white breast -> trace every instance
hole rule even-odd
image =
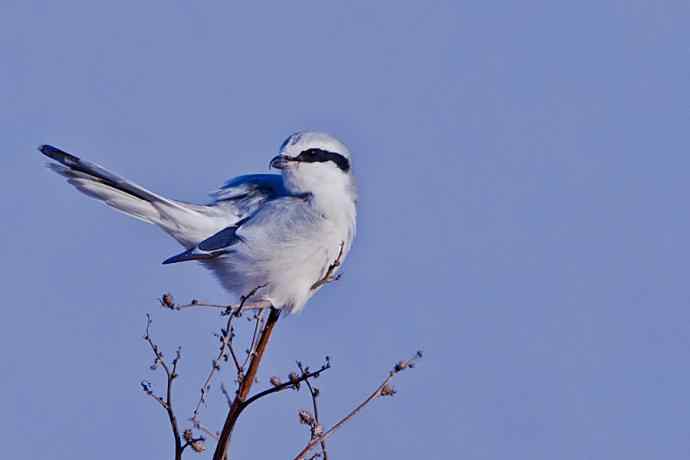
[[[299,312],[308,300],[318,289],[312,290],[312,286],[323,277],[328,268],[337,258],[343,243],[343,261],[349,250],[354,236],[356,215],[354,203],[342,203],[338,206],[330,206],[326,208],[314,200],[286,201],[277,200],[266,206],[256,218],[239,232],[244,242],[236,245],[228,255],[205,263],[216,275],[226,289],[240,295],[248,293],[258,286],[264,286],[251,301],[268,301],[277,308],[284,308],[292,312]]]

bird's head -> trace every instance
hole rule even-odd
[[[351,155],[347,147],[337,139],[327,134],[318,132],[298,132],[287,138],[280,147],[279,154],[271,160],[270,166],[281,170],[287,188],[294,193],[313,193],[317,194],[332,191],[351,191],[354,195],[354,187],[351,169]]]

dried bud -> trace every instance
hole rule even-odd
[[[299,385],[300,383],[298,374],[294,372],[291,372],[288,377],[290,382],[291,382],[295,389],[299,389]]]
[[[168,293],[163,294],[163,295],[160,300],[161,306],[173,309],[175,306],[174,300],[172,294]]]
[[[270,383],[275,387],[276,387],[282,384],[281,379],[276,376],[272,376],[270,379]]]
[[[147,381],[142,381],[140,384],[144,392],[145,392],[148,394],[153,394],[153,389],[152,391],[151,384]]]
[[[300,423],[306,425],[313,426],[315,422],[313,415],[309,412],[305,410],[300,410],[298,414]]]
[[[395,372],[399,372],[402,370],[406,369],[409,365],[409,363],[405,361],[399,361],[395,366]]]
[[[193,434],[191,429],[186,429],[183,434],[183,437],[186,442],[191,442],[193,439]]]
[[[193,441],[190,445],[193,450],[198,453],[203,453],[206,449],[205,443],[204,443],[203,439],[198,439]]]
[[[381,390],[380,392],[381,396],[393,396],[396,392],[396,390],[389,384],[385,384]]]
[[[324,432],[323,426],[321,424],[317,424],[313,427],[312,431],[312,435],[314,438],[322,436]]]

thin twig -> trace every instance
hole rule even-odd
[[[167,378],[166,393],[165,399],[154,395],[150,384],[143,380],[141,384],[145,393],[157,399],[167,413],[173,435],[175,447],[175,459],[180,460],[182,457],[182,453],[186,445],[183,446],[176,416],[174,412],[172,401],[172,388],[173,380],[178,376],[177,371],[177,366],[181,357],[181,353],[180,348],[177,349],[175,357],[170,366],[165,360],[163,354],[150,337],[150,328],[152,321],[150,315],[147,313],[146,333],[144,338],[151,348],[155,358],[154,363],[151,367],[155,369],[159,364],[164,370]]]
[[[158,300],[163,308],[179,311],[191,308],[210,308],[223,310],[226,314],[233,311],[237,311],[241,307],[242,311],[260,310],[267,309],[270,305],[264,301],[259,301],[248,304],[246,303],[240,307],[241,305],[227,304],[220,304],[204,302],[194,299],[190,302],[186,304],[175,304],[173,296],[169,293],[165,293]]]
[[[414,367],[415,361],[422,357],[422,354],[419,350],[413,357],[407,360],[397,363],[394,368],[380,385],[376,389],[373,393],[357,406],[347,415],[330,428],[330,429],[319,436],[313,437],[307,445],[295,456],[294,460],[304,460],[306,454],[318,444],[325,440],[361,411],[367,405],[374,400],[382,396],[391,396],[396,392],[389,384],[390,380],[401,371],[408,368]]]
[[[231,408],[232,402],[233,400],[224,384],[222,382],[221,385],[221,391],[224,396],[226,399],[229,408],[230,406]]]
[[[183,434],[183,439],[185,440],[185,444],[181,447],[183,452],[187,447],[191,447],[195,452],[200,453],[204,452],[206,450],[205,441],[205,437],[194,437],[191,429],[186,429]]]
[[[255,313],[255,324],[250,345],[247,351],[245,359],[240,367],[243,369],[245,368],[249,360],[253,355],[255,351],[256,342],[260,328],[263,322],[263,310],[261,310],[257,313]]]
[[[322,426],[320,422],[318,409],[318,405],[317,400],[320,394],[320,389],[313,387],[309,379],[307,377],[304,382],[307,386],[311,396],[313,409],[314,413],[315,424],[312,428],[312,436],[315,436],[317,433],[317,429],[322,430]],[[323,460],[328,460],[328,457],[325,440],[321,440],[320,444],[323,457]],[[304,368],[301,362],[298,361],[297,364],[300,371],[303,376],[308,373],[309,367]]]
[[[238,359],[231,340],[228,344],[227,347],[229,351],[233,361],[236,371],[237,377],[236,379],[238,382],[242,379],[243,369],[239,363]],[[235,335],[234,334],[234,328],[231,327],[231,334]]]
[[[221,329],[220,341],[221,343],[218,356],[212,361],[212,366],[207,377],[200,390],[200,397],[193,411],[193,416],[198,415],[201,405],[206,403],[207,398],[210,387],[210,383],[215,373],[220,370],[221,363],[226,356],[226,349],[232,337],[232,333],[230,330],[231,322],[235,315],[230,315],[225,329]]]
[[[241,404],[240,412],[254,402],[266,396],[291,388],[295,388],[300,383],[304,381],[308,382],[309,379],[319,377],[321,373],[327,370],[331,367],[328,357],[325,364],[321,366],[318,370],[304,373],[298,377],[287,382],[279,384],[255,394]]]
[[[200,390],[200,397],[193,412],[193,417],[198,415],[201,405],[206,402],[211,381],[215,373],[220,370],[221,363],[227,358],[226,350],[231,342],[234,335],[232,328],[232,321],[235,316],[236,315],[232,314],[228,316],[225,328],[221,329],[220,340],[220,344],[218,356],[212,361],[212,366],[207,377]]]
[[[193,412],[193,419],[198,415],[201,405],[206,402],[211,381],[216,372],[220,370],[221,363],[228,358],[225,350],[229,350],[236,368],[239,381],[242,377],[244,366],[240,366],[237,359],[231,344],[234,334],[232,327],[232,320],[240,314],[247,300],[253,296],[256,292],[264,286],[258,286],[247,295],[242,297],[239,305],[227,315],[228,317],[225,328],[221,329],[220,340],[221,344],[219,350],[218,356],[213,360],[211,369],[200,391],[200,397]]]
[[[218,432],[212,432],[209,428],[202,424],[197,416],[195,416],[189,419],[192,423],[194,428],[204,433],[210,437],[216,440],[218,440],[219,434]]]

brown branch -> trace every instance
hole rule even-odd
[[[181,460],[183,451],[187,444],[183,445],[179,430],[177,419],[173,409],[172,398],[172,388],[173,380],[178,376],[177,371],[177,366],[181,356],[180,348],[177,349],[175,357],[170,366],[165,360],[163,354],[158,347],[152,340],[150,336],[151,317],[147,313],[146,333],[144,337],[145,341],[150,345],[155,358],[154,363],[151,367],[153,371],[160,365],[164,370],[167,378],[166,393],[165,399],[154,394],[150,384],[146,381],[142,381],[141,385],[145,393],[157,400],[166,411],[169,419],[174,440],[175,452],[175,460]]]
[[[232,432],[239,416],[242,410],[242,405],[250,391],[256,377],[257,372],[274,328],[280,316],[280,310],[271,307],[270,313],[262,330],[254,353],[251,358],[247,372],[240,381],[238,390],[230,407],[213,456],[213,460],[222,460],[228,457],[229,443]]]
[[[230,312],[237,312],[240,308],[242,311],[257,310],[262,310],[267,308],[271,305],[265,301],[260,301],[249,304],[238,305],[228,304],[219,304],[204,302],[194,299],[190,302],[186,304],[176,304],[173,297],[170,293],[164,293],[158,300],[163,308],[178,311],[191,308],[204,308],[222,309],[227,315]]]
[[[309,373],[308,369],[301,375],[295,378],[291,378],[288,382],[275,384],[272,388],[269,388],[253,395],[241,404],[240,412],[252,403],[266,396],[291,388],[298,388],[300,382],[309,382],[309,379],[319,377],[321,373],[331,368],[329,357],[326,357],[326,363],[322,367],[315,371]]]
[[[422,354],[419,350],[413,357],[405,361],[401,361],[396,364],[394,368],[374,392],[348,414],[334,425],[329,430],[318,436],[314,436],[306,446],[295,456],[294,460],[304,460],[306,454],[318,444],[324,441],[355,416],[367,405],[374,400],[382,396],[392,396],[396,391],[391,387],[389,383],[396,374],[405,369],[414,367],[416,361],[422,357]]]

